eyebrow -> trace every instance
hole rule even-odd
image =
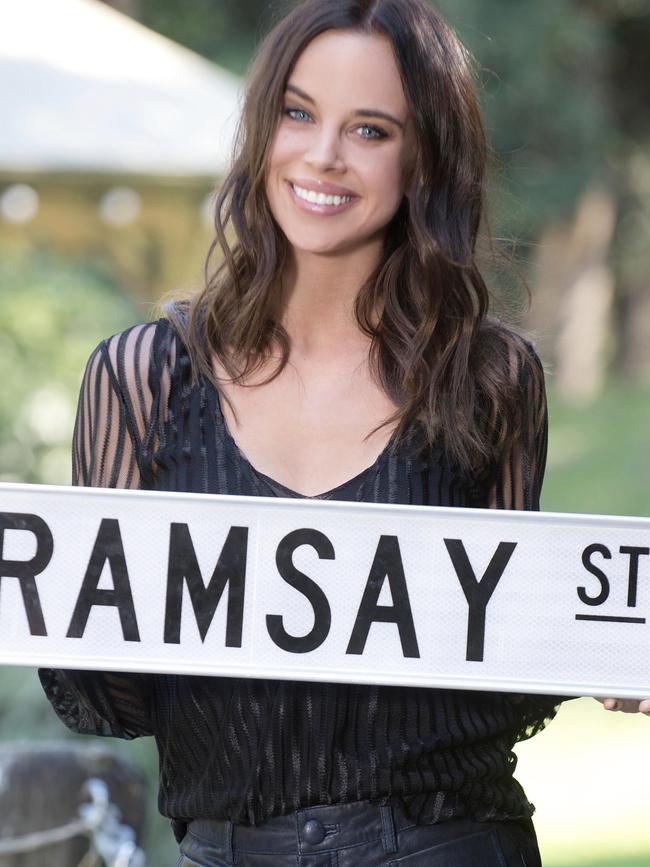
[[[390,121],[403,130],[405,124],[392,115],[382,110],[370,108],[362,108],[356,110],[355,114],[364,117],[375,117]],[[306,101],[314,105],[316,104],[314,99],[305,92],[296,86],[288,83],[285,90],[294,93]]]

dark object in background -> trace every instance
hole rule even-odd
[[[80,819],[79,807],[91,801],[86,781],[95,779],[95,788],[101,793],[104,781],[110,802],[119,810],[119,822],[135,830],[135,842],[141,841],[145,817],[145,783],[142,774],[115,751],[102,747],[88,746],[76,747],[64,742],[39,744],[18,743],[0,745],[0,847],[22,840],[29,840],[35,834],[69,826]],[[90,837],[79,834],[62,841],[16,854],[0,854],[0,867],[68,867],[84,862],[90,847]],[[102,864],[101,860],[91,857],[88,865]]]

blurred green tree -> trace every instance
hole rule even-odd
[[[619,216],[613,252],[617,286],[615,301],[616,332],[618,336],[616,347],[616,366],[621,373],[650,380],[650,246],[647,241],[650,228],[650,114],[647,109],[650,104],[650,0],[583,0],[585,7],[607,27],[611,40],[609,72],[610,98],[615,119],[616,131],[611,157],[619,203]]]
[[[105,0],[108,4],[132,16],[150,28],[197,52],[207,58],[238,73],[244,72],[258,39],[262,35],[281,4],[267,0],[193,0],[186,2],[179,0]],[[284,7],[290,7],[291,3],[285,0]]]
[[[606,151],[613,125],[606,84],[606,65],[602,64],[609,51],[609,35],[604,24],[573,0],[545,0],[544,4],[529,0],[438,0],[436,5],[459,34],[475,58],[490,139],[502,189],[502,203],[497,214],[499,230],[532,241],[548,222],[570,212],[575,202],[595,175],[601,176],[606,169]]]
[[[0,380],[3,384],[0,394],[0,481],[68,484],[70,476],[70,438],[79,384],[86,359],[99,340],[142,318],[142,314],[97,264],[68,262],[48,252],[28,256],[3,248],[0,258]]]

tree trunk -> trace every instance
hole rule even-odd
[[[614,290],[614,279],[607,263],[616,217],[615,201],[606,191],[592,189],[583,196],[571,221],[555,224],[548,228],[539,241],[534,286],[534,299],[528,323],[537,337],[542,357],[552,365],[558,389],[566,398],[586,402],[597,396],[604,382],[608,367]]]

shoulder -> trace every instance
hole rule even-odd
[[[155,346],[161,342],[169,342],[173,340],[174,330],[168,319],[160,318],[150,322],[135,324],[104,339],[100,343],[98,348],[109,353],[110,358],[117,361],[121,358],[135,360],[145,357],[147,352],[151,352]]]
[[[141,388],[146,386],[155,372],[162,373],[165,367],[173,366],[176,353],[176,337],[173,327],[167,319],[162,318],[151,322],[136,324],[101,340],[91,354],[88,363],[88,368],[104,369],[115,384],[130,391],[132,387]]]
[[[152,424],[158,424],[164,417],[164,411],[175,380],[175,372],[178,367],[178,341],[171,325],[166,319],[133,325],[100,341],[89,356],[81,386],[80,403],[91,412],[109,417],[117,405],[133,437],[144,437]]]

